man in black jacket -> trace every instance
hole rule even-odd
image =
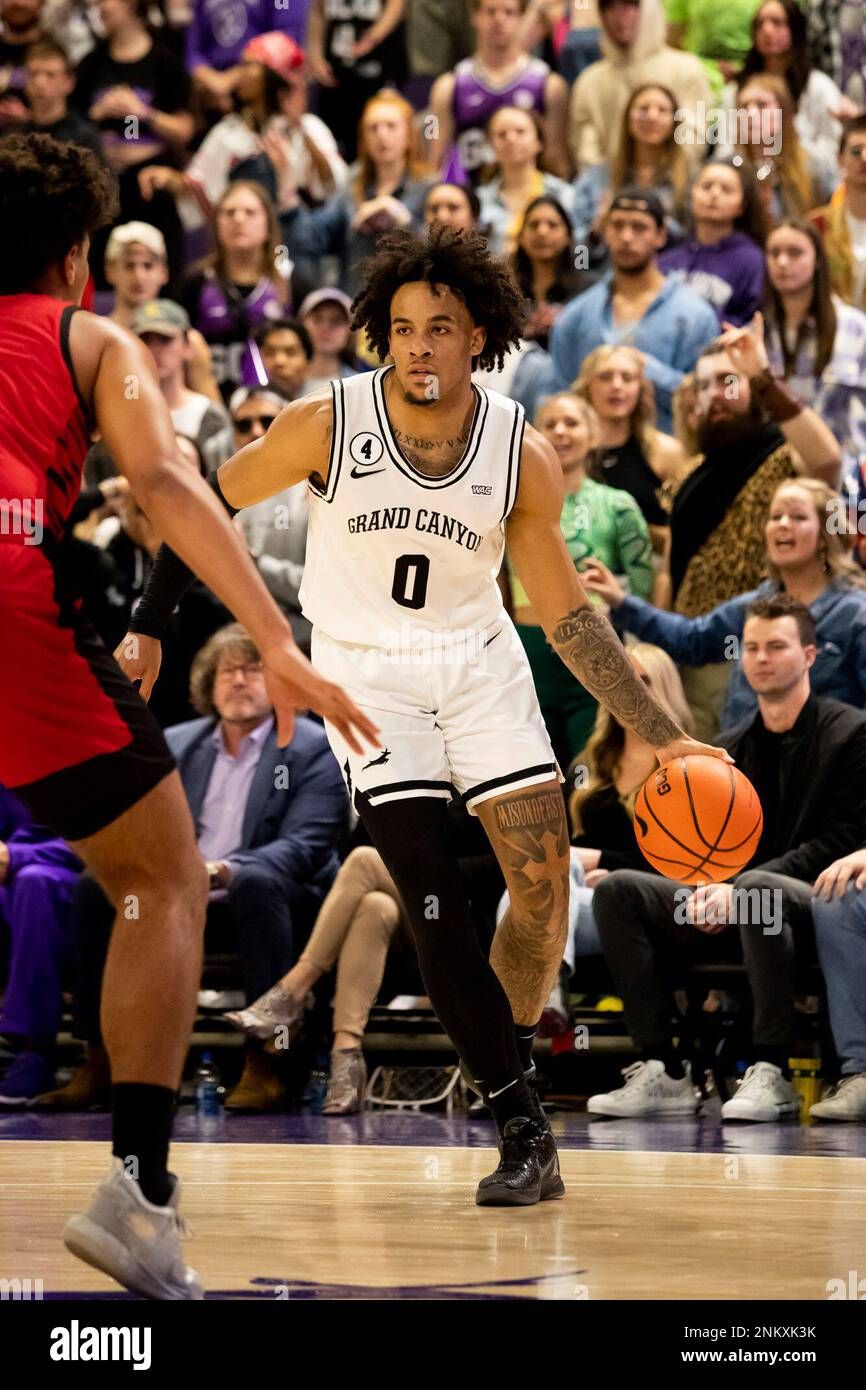
[[[756,789],[765,815],[761,839],[752,863],[733,882],[692,889],[649,873],[625,870],[612,873],[595,888],[593,908],[607,962],[624,1002],[626,1020],[642,1060],[627,1070],[623,1088],[590,1098],[587,1109],[593,1114],[637,1117],[662,1113],[694,1113],[698,1105],[687,1062],[682,1061],[672,1036],[670,995],[665,986],[666,965],[719,955],[718,934],[727,933],[726,948],[734,946],[733,927],[738,928],[754,1004],[752,1062],[735,1096],[722,1107],[722,1118],[762,1121],[797,1116],[800,1102],[788,1075],[795,954],[815,956],[811,885],[828,863],[862,844],[866,827],[866,716],[845,704],[810,694],[809,672],[816,655],[814,620],[805,605],[782,596],[754,602],[747,615],[742,640],[742,670],[758,698],[759,712],[719,738]]]

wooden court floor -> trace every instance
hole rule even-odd
[[[844,1158],[565,1150],[560,1154],[568,1196],[527,1210],[476,1209],[473,1185],[496,1164],[493,1150],[446,1147],[183,1143],[173,1149],[173,1166],[184,1182],[183,1210],[194,1231],[185,1248],[210,1297],[229,1298],[302,1298],[768,1299],[827,1299],[829,1281],[866,1273],[866,1158]],[[112,1282],[67,1255],[58,1237],[66,1215],[81,1209],[106,1170],[106,1145],[100,1142],[0,1142],[0,1278],[42,1279],[45,1296],[80,1293],[92,1297],[117,1292]]]

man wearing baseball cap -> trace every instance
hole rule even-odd
[[[579,374],[582,362],[593,349],[604,344],[636,347],[645,357],[647,375],[655,388],[658,428],[672,434],[672,395],[685,373],[693,370],[701,348],[718,334],[717,316],[706,301],[672,277],[667,279],[657,264],[657,254],[666,242],[665,211],[655,191],[625,186],[614,195],[602,226],[613,268],[599,282],[566,305],[554,323],[550,338],[551,366],[548,383],[551,392],[567,389]]]
[[[189,342],[190,322],[185,309],[171,300],[158,299],[142,305],[135,311],[130,324],[131,331],[141,338],[153,356],[161,390],[169,408],[175,432],[191,438],[202,453],[207,442],[229,423],[226,411],[207,396],[186,387],[184,372],[191,355]]]
[[[115,290],[115,303],[110,318],[129,329],[134,316],[141,306],[158,298],[168,280],[166,246],[162,233],[148,222],[133,221],[114,228],[107,242],[104,271],[106,280]],[[213,371],[210,350],[202,334],[196,329],[189,329],[187,339],[190,354],[185,373],[186,384],[194,391],[207,396],[212,400],[221,403],[221,398]]]
[[[305,40],[307,4],[286,3],[274,6],[273,0],[250,0],[241,6],[234,0],[195,0],[185,43],[185,67],[206,95],[210,104],[225,112],[231,109],[233,88],[242,54],[250,42],[261,33],[276,25],[281,34],[300,46]]]
[[[304,391],[306,395],[325,385],[333,379],[350,377],[367,368],[355,354],[351,326],[351,298],[336,287],[326,287],[314,291],[305,297],[298,310],[298,318],[307,330],[313,345],[313,356],[309,364]]]
[[[141,221],[133,221],[115,227],[110,234],[106,247],[104,268],[106,281],[115,289],[115,304],[110,318],[128,328],[136,311],[144,304],[157,298],[168,280],[166,246],[162,232],[151,224]]]

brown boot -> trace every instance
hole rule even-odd
[[[102,1046],[95,1045],[87,1047],[82,1064],[74,1070],[68,1083],[64,1086],[39,1095],[33,1100],[31,1108],[70,1112],[97,1109],[110,1110],[111,1100],[111,1081],[108,1054]]]
[[[284,1110],[286,1103],[285,1089],[278,1072],[276,1063],[261,1050],[251,1050],[246,1053],[244,1070],[239,1082],[225,1100],[225,1109],[234,1112],[253,1112],[264,1113]]]

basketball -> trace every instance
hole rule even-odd
[[[659,873],[685,884],[722,882],[737,875],[753,857],[762,833],[763,817],[760,802],[752,783],[734,766],[714,757],[695,755],[679,759],[656,770],[637,794],[634,815],[635,836],[642,854]]]

